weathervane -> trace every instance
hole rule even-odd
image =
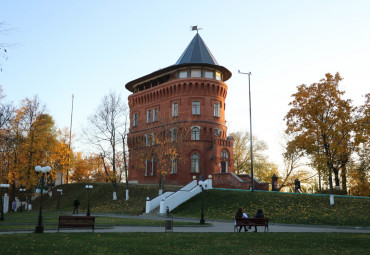
[[[192,31],[196,30],[197,32],[198,34],[198,31],[202,29],[203,28],[198,28],[198,24],[197,26],[191,26],[190,29]]]

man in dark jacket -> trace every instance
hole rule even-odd
[[[74,207],[73,214],[78,214],[78,208],[80,204],[79,200],[78,200],[76,196],[73,205],[74,203]]]

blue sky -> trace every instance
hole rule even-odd
[[[227,83],[229,87],[226,103],[226,117],[229,131],[249,130],[248,89],[248,76],[238,74],[238,70],[251,73],[253,133],[260,139],[266,141],[269,146],[268,154],[271,160],[281,164],[281,146],[284,127],[283,118],[289,109],[288,105],[297,85],[317,82],[327,73],[339,72],[344,79],[340,88],[346,91],[346,97],[353,99],[356,106],[363,103],[363,95],[369,92],[370,84],[369,72],[370,64],[370,1],[365,0],[341,1],[317,0],[231,1],[115,1],[111,0],[49,1],[36,0],[30,1],[12,1],[0,0],[0,20],[10,32],[0,34],[0,43],[15,44],[8,48],[8,61],[2,61],[3,71],[0,75],[0,82],[8,100],[17,104],[23,99],[37,95],[56,121],[58,128],[70,127],[71,95],[75,94],[73,132],[78,140],[82,128],[86,125],[88,116],[92,114],[103,96],[113,90],[120,91],[125,99],[130,93],[123,88],[127,82],[175,63],[195,34],[188,29],[195,24],[202,28],[200,34],[220,65],[227,67],[234,74]],[[77,151],[87,151],[86,147],[76,140],[73,146]]]

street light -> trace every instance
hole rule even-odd
[[[43,233],[44,229],[43,225],[42,224],[42,207],[43,195],[44,179],[45,173],[47,174],[50,172],[51,168],[50,166],[40,167],[42,166],[37,166],[36,165],[35,170],[37,173],[42,172],[41,181],[40,201],[40,206],[38,220],[38,224],[35,229],[35,233]]]
[[[205,224],[204,213],[204,193],[208,190],[207,183],[208,182],[203,181],[199,181],[199,187],[201,188],[202,194],[201,212],[201,214],[200,224]]]
[[[88,207],[86,216],[90,216],[90,193],[93,188],[93,185],[86,185],[85,188],[87,189],[88,193]]]
[[[62,189],[57,189],[57,192],[59,192],[58,200],[57,209],[61,208],[60,207],[60,200],[62,193]]]
[[[250,81],[250,77],[252,74],[251,72],[247,73],[244,73],[239,70],[238,69],[238,73],[241,74],[246,74],[248,75],[249,93],[249,103],[250,127],[250,143],[251,161],[251,189],[252,193],[254,190],[254,186],[253,169],[253,152],[252,129],[252,124],[251,107],[251,96]]]
[[[23,203],[22,202],[22,196],[23,198],[22,194],[20,197],[21,197],[20,201],[21,203],[20,208],[20,212],[22,212],[22,207]],[[21,188],[19,189],[20,193],[21,195],[23,191],[24,192],[27,190],[25,188]]]
[[[4,207],[3,194],[1,194],[1,200],[2,208],[1,212],[0,221],[4,221]],[[6,194],[5,193],[10,186],[10,184],[0,184],[0,188],[2,192],[2,193]]]

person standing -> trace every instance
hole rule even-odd
[[[73,205],[74,203],[74,207],[73,214],[78,214],[78,210],[80,203],[78,199],[77,198],[76,196]]]
[[[16,210],[16,202],[17,201],[13,200],[12,205],[12,212],[14,213]]]

